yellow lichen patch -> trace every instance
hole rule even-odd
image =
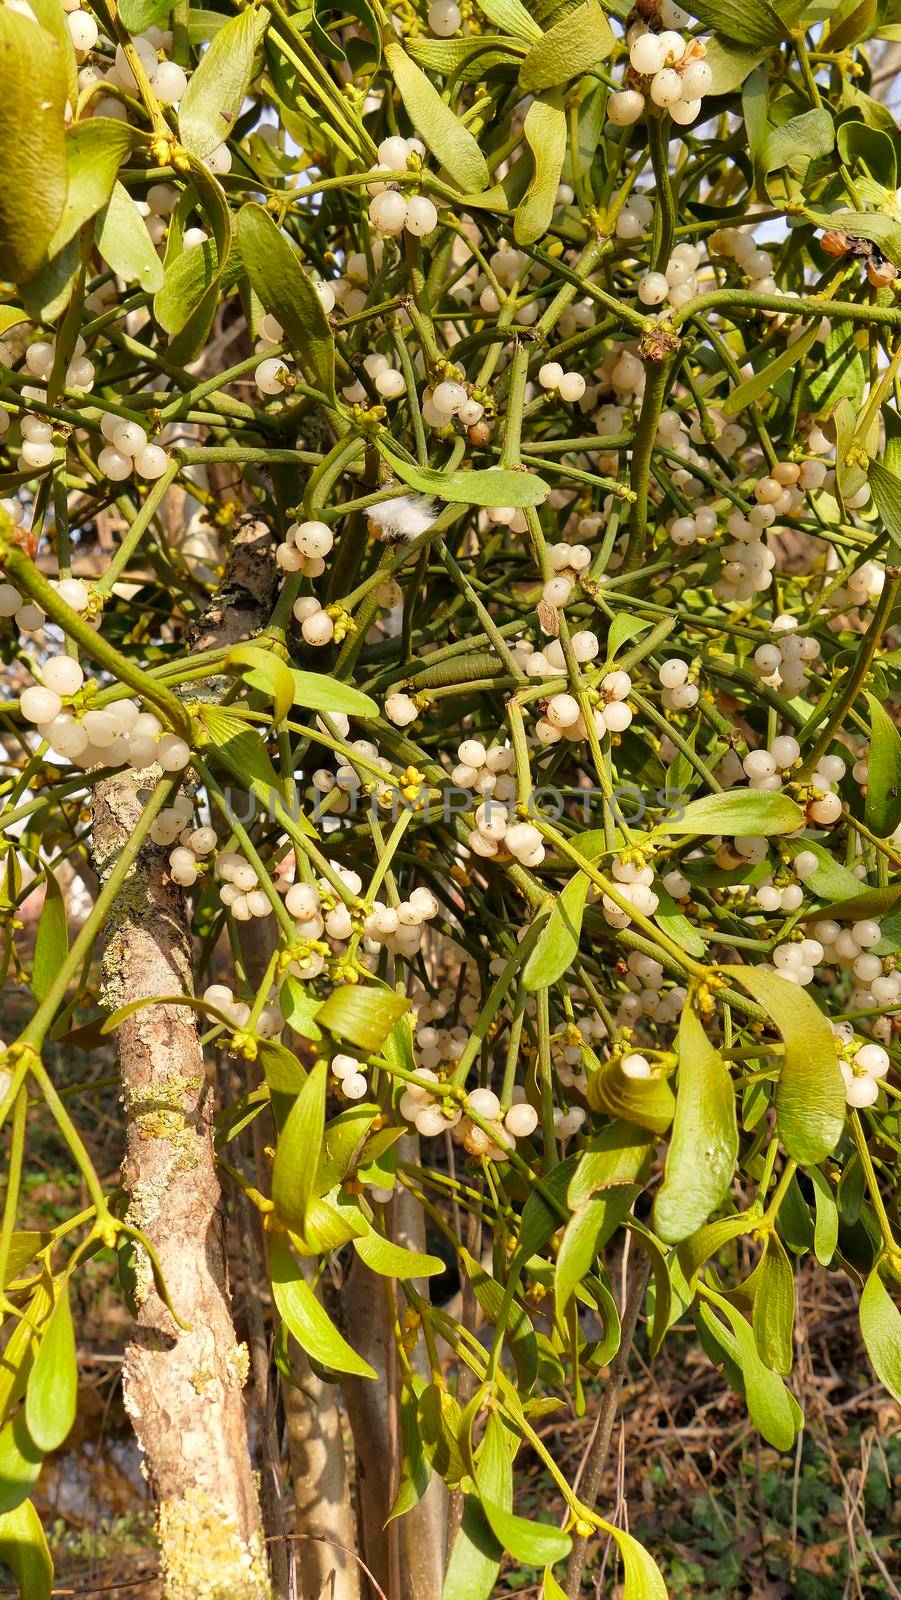
[[[163,1589],[165,1600],[268,1600],[271,1594],[263,1558],[262,1537],[258,1534],[248,1541],[241,1536],[232,1519],[224,1514],[202,1490],[192,1487],[183,1498],[162,1500],[159,1507],[158,1530],[163,1566]]]

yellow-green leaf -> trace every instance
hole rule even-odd
[[[653,832],[693,835],[754,836],[772,836],[792,832],[804,826],[805,815],[801,807],[783,793],[738,788],[734,790],[706,795],[688,802],[680,811],[662,821]]]
[[[65,147],[66,59],[58,41],[35,21],[6,4],[0,10],[0,277],[18,283],[36,273],[64,210],[68,183]]]
[[[282,722],[287,716],[295,700],[295,686],[291,671],[281,659],[272,652],[251,644],[239,644],[230,650],[223,664],[225,670],[237,673],[252,687],[268,695],[273,701],[276,722]]]
[[[308,1208],[313,1197],[323,1138],[328,1064],[322,1060],[317,1063],[300,1090],[279,1136],[272,1172],[272,1196],[279,1219],[302,1235]]]
[[[868,1275],[861,1298],[860,1307],[861,1332],[868,1355],[878,1378],[897,1401],[901,1402],[901,1313],[886,1288],[877,1265]]]
[[[523,245],[534,243],[546,233],[552,220],[567,147],[567,121],[561,94],[557,92],[533,99],[524,121],[523,134],[532,156],[533,170],[527,189],[517,207],[514,222],[514,238],[517,243]]]
[[[248,7],[229,19],[213,38],[190,79],[178,111],[179,138],[186,149],[199,158],[206,158],[227,139],[239,114],[252,77],[254,56],[261,25],[267,17],[254,7]]]
[[[354,1239],[354,1248],[362,1261],[379,1275],[400,1279],[412,1279],[438,1275],[445,1271],[445,1265],[439,1257],[411,1250],[386,1239],[372,1228],[368,1233]]]
[[[767,1366],[780,1373],[790,1373],[793,1362],[793,1336],[795,1301],[794,1278],[789,1257],[778,1235],[771,1233],[767,1239],[765,1251],[760,1267],[753,1309],[753,1331],[761,1358]]]
[[[162,288],[164,277],[163,265],[155,249],[143,217],[136,203],[122,184],[116,180],[111,196],[99,218],[96,244],[99,253],[114,272],[128,282],[136,282],[146,291],[154,293]]]
[[[399,43],[392,41],[384,46],[384,55],[413,126],[428,148],[462,190],[468,193],[479,193],[488,186],[490,179],[488,165],[476,139],[444,101],[425,74],[410,58]]]
[[[68,923],[65,899],[54,872],[46,870],[44,903],[40,914],[35,942],[32,970],[32,988],[37,998],[41,1001],[49,990],[68,951]]]
[[[845,1118],[845,1094],[831,1024],[803,988],[759,967],[737,966],[730,969],[733,976],[769,1014],[783,1038],[785,1047],[776,1094],[776,1103],[779,1134],[788,1153],[801,1165],[810,1166],[821,1161],[834,1150],[843,1130]]]
[[[409,1001],[389,989],[360,985],[343,985],[336,988],[319,1009],[316,1016],[317,1024],[338,1037],[370,1053],[379,1049],[400,1017],[409,1009]]]
[[[296,250],[266,211],[256,203],[247,203],[238,213],[237,234],[240,253],[251,282],[263,305],[282,327],[303,375],[309,383],[319,388],[329,401],[334,401],[335,348],[333,335],[321,302]]]
[[[21,1600],[50,1600],[53,1578],[53,1564],[40,1520],[30,1500],[25,1500],[19,1507],[0,1516],[0,1559],[12,1572]]]
[[[283,1235],[272,1235],[270,1253],[273,1295],[279,1313],[290,1332],[304,1351],[320,1364],[335,1371],[373,1379],[377,1376],[373,1368],[352,1349],[331,1320],[304,1277]]]
[[[48,247],[49,255],[54,256],[70,241],[84,224],[107,204],[113,191],[120,165],[136,142],[135,131],[124,121],[109,118],[96,117],[73,126],[66,135],[65,152],[68,177],[66,203]]]
[[[62,1284],[53,1310],[42,1330],[39,1343],[27,1384],[25,1411],[28,1430],[36,1445],[46,1453],[59,1447],[70,1431],[76,1416],[77,1378],[76,1346],[68,1296],[68,1285]]]
[[[604,12],[597,0],[587,0],[569,11],[535,43],[526,58],[520,71],[519,81],[522,91],[533,93],[566,83],[572,78],[594,68],[611,53],[615,40]]]
[[[728,1190],[739,1149],[733,1085],[722,1056],[711,1045],[689,998],[683,1009],[678,1038],[678,1069],[676,1106],[663,1183],[654,1204],[654,1225],[662,1240],[677,1244],[695,1232],[718,1206]]]
[[[389,440],[377,436],[374,442],[380,453],[398,477],[411,488],[449,503],[488,507],[501,506],[523,508],[542,504],[550,491],[550,485],[535,473],[511,469],[463,470],[447,473],[420,466],[403,458]]]

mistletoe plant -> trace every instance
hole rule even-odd
[[[878,1380],[901,1397],[900,1253],[890,1187],[901,1131],[892,1065],[900,993],[901,739],[893,716],[901,529],[901,131],[872,89],[873,42],[899,36],[896,0],[691,0],[435,0],[221,0],[7,0],[0,8],[0,544],[4,773],[1,814],[3,973],[34,998],[1,1060],[8,1175],[0,1236],[5,1351],[0,1368],[0,1554],[28,1600],[49,1596],[53,1573],[30,1491],[77,1415],[71,1286],[91,1258],[107,1264],[133,1317],[123,1384],[156,1499],[165,1600],[289,1595],[296,1548],[302,1594],[488,1600],[505,1558],[535,1571],[546,1600],[577,1595],[591,1542],[613,1540],[608,1572],[629,1600],[666,1594],[657,1560],[596,1497],[634,1342],[652,1359],[675,1324],[688,1325],[769,1446],[789,1452],[805,1420],[792,1387],[796,1263],[807,1254],[858,1286],[862,1337]],[[38,1233],[24,1203],[35,1128],[50,1116],[83,1183],[85,1209]],[[125,1161],[119,1186],[98,1174],[83,1137],[96,1093],[89,1052],[115,1035]],[[569,1481],[541,1422],[562,1407],[578,1413],[601,1374],[602,1416],[582,1476]],[[223,1206],[251,1299],[246,1346],[232,1324]],[[545,1521],[518,1513],[517,1473],[537,1457],[552,1488]],[[60,1089],[45,1059],[48,1040],[71,1051],[79,1084]],[[459,1304],[427,1292],[448,1261],[464,1286]],[[260,1417],[251,1457],[241,1392],[251,1371]],[[32,946],[18,911],[38,891],[44,904]],[[78,919],[66,904],[79,877],[91,898]]]

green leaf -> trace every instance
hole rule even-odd
[[[678,1070],[676,1108],[666,1161],[664,1180],[654,1203],[654,1226],[661,1238],[668,1243],[679,1243],[695,1232],[721,1203],[729,1188],[739,1147],[732,1079],[721,1055],[711,1045],[689,997],[683,1009],[678,1036]]]
[[[455,1540],[445,1578],[442,1600],[487,1600],[492,1595],[502,1555],[502,1550],[475,1495],[465,1494],[462,1521]],[[505,1427],[495,1411],[488,1415],[478,1455],[479,1491],[490,1498],[493,1504],[509,1511],[512,1507],[512,1471]]]
[[[378,1104],[355,1102],[327,1123],[324,1131],[323,1144],[315,1180],[315,1192],[319,1195],[325,1194],[343,1181],[353,1169],[363,1150],[367,1135],[379,1112]]]
[[[586,1200],[580,1205],[565,1227],[558,1253],[554,1278],[554,1285],[558,1315],[562,1315],[573,1294],[595,1264],[598,1252],[623,1220],[639,1191],[638,1184],[618,1186]]]
[[[868,767],[865,818],[868,827],[881,838],[889,837],[901,821],[901,734],[875,695],[867,692],[866,697],[870,713],[871,737],[867,759]]]
[[[272,1172],[272,1198],[279,1218],[302,1236],[308,1209],[314,1194],[315,1182],[323,1141],[328,1068],[325,1060],[319,1060],[308,1076],[297,1097],[279,1136]]]
[[[669,1083],[665,1077],[635,1079],[623,1073],[619,1058],[614,1058],[589,1075],[587,1097],[590,1108],[634,1123],[655,1133],[664,1133],[672,1122],[675,1112],[675,1099]]]
[[[726,95],[739,89],[754,70],[765,58],[767,51],[746,45],[730,45],[715,37],[705,40],[706,50],[706,60],[712,74],[711,95]]]
[[[869,1272],[860,1300],[860,1319],[861,1331],[868,1356],[879,1380],[897,1401],[901,1402],[901,1313],[886,1288],[877,1265]]]
[[[401,1448],[398,1489],[386,1522],[404,1515],[420,1502],[428,1487],[431,1477],[431,1470],[423,1448],[419,1424],[417,1387],[421,1392],[422,1381],[413,1373],[409,1383],[404,1382],[401,1388],[398,1411],[400,1424]]]
[[[652,1356],[656,1356],[668,1327],[671,1323],[672,1287],[666,1252],[657,1237],[635,1217],[629,1217],[627,1225],[635,1241],[650,1259],[653,1277],[654,1293],[654,1314],[649,1337],[649,1348]]]
[[[240,253],[251,282],[266,310],[276,318],[296,356],[301,372],[308,383],[320,389],[331,404],[335,398],[335,345],[329,322],[310,277],[305,270],[298,254],[285,235],[263,208],[255,203],[247,203],[238,212],[237,228]]]
[[[650,624],[647,619],[637,617],[621,610],[614,617],[608,630],[606,645],[607,658],[612,659],[623,645],[649,628]]]
[[[785,1451],[791,1448],[795,1435],[795,1419],[789,1393],[778,1374],[765,1365],[759,1356],[753,1330],[745,1318],[723,1296],[708,1290],[709,1297],[730,1323],[734,1337],[737,1361],[744,1381],[745,1397],[751,1420],[767,1442],[778,1450]]]
[[[30,278],[40,266],[64,210],[68,182],[64,122],[67,93],[66,58],[58,41],[37,23],[7,5],[0,8],[0,277],[15,282]]]
[[[604,12],[597,0],[586,0],[562,17],[533,45],[521,67],[519,77],[520,88],[527,93],[534,93],[566,83],[574,77],[597,68],[598,63],[611,54],[615,40]]]
[[[668,1592],[661,1573],[649,1552],[631,1534],[601,1518],[605,1532],[615,1541],[622,1558],[625,1580],[622,1592],[622,1600],[668,1600]]]
[[[218,279],[218,255],[213,241],[209,240],[185,251],[181,251],[167,260],[164,267],[163,284],[154,297],[154,317],[164,331],[174,336],[183,330],[206,293]]]
[[[834,859],[831,852],[817,842],[803,838],[785,840],[785,847],[792,859],[802,852],[811,852],[817,859],[817,869],[804,882],[818,898],[831,901],[852,899],[860,895],[860,881],[849,869]],[[824,912],[811,915],[825,915]]]
[[[835,321],[831,324],[825,340],[824,357],[807,377],[804,385],[802,401],[806,408],[820,414],[829,414],[842,398],[847,398],[855,409],[860,405],[866,376],[856,328],[852,323]]]
[[[550,486],[534,473],[510,469],[462,470],[446,473],[418,466],[399,455],[393,445],[381,436],[376,436],[374,444],[400,480],[416,491],[450,503],[484,507],[509,506],[516,508],[532,507],[543,503],[550,491]]]
[[[478,0],[479,8],[490,21],[503,31],[528,41],[534,41],[541,38],[543,31],[520,0]]]
[[[44,903],[40,914],[35,942],[31,980],[33,992],[39,1001],[44,999],[57,975],[68,950],[68,923],[65,899],[55,874],[48,867],[46,871]]]
[[[486,1495],[482,1493],[481,1502],[488,1523],[499,1542],[514,1560],[528,1566],[543,1566],[567,1558],[572,1546],[571,1536],[548,1524],[530,1521],[494,1504]]]
[[[314,1360],[326,1368],[356,1376],[374,1379],[378,1376],[371,1366],[357,1354],[338,1331],[305,1279],[283,1235],[270,1235],[270,1254],[273,1297],[280,1316],[299,1345]]]
[[[887,915],[896,904],[901,893],[901,884],[878,886],[853,895],[849,895],[831,903],[817,908],[807,914],[805,920],[813,922],[826,918],[837,920],[856,921],[870,919],[878,920]],[[854,882],[859,886],[859,879]]]
[[[151,26],[159,23],[168,16],[171,9],[171,0],[120,0],[117,9],[121,21],[131,34],[142,33]]]
[[[901,267],[901,221],[896,217],[880,211],[864,212],[839,210],[828,213],[806,212],[807,216],[819,227],[843,232],[855,238],[865,239],[875,244],[883,255],[895,265]]]
[[[567,1190],[567,1203],[575,1209],[586,1199],[599,1190],[643,1181],[650,1165],[654,1142],[649,1132],[627,1121],[617,1121],[602,1130],[580,1156]]]
[[[222,764],[244,787],[248,788],[264,806],[270,806],[273,796],[281,798],[280,782],[264,745],[258,734],[250,730],[239,716],[218,706],[204,704],[197,707],[198,717],[206,728],[209,744]],[[316,837],[315,830],[302,812],[295,817],[296,824],[310,837]]]
[[[821,1265],[828,1266],[834,1257],[838,1242],[838,1208],[832,1188],[823,1172],[818,1167],[810,1167],[807,1173],[814,1189],[815,1214],[814,1251],[816,1258]]]
[[[354,1248],[362,1261],[373,1271],[384,1277],[403,1279],[423,1278],[440,1274],[445,1271],[445,1263],[436,1256],[413,1251],[386,1239],[375,1230],[353,1240]]]
[[[502,1555],[502,1551],[485,1517],[478,1499],[473,1494],[465,1494],[463,1500],[463,1514],[454,1542],[445,1576],[441,1600],[488,1600],[493,1593]]]
[[[527,190],[517,206],[514,223],[515,242],[521,245],[533,244],[546,233],[552,220],[567,147],[567,118],[559,94],[534,98],[525,118],[522,132],[532,154],[533,170]]]
[[[0,1433],[0,1514],[4,1514],[14,1509],[27,1499],[39,1475],[44,1458],[42,1453],[31,1438],[26,1427],[24,1410],[20,1408],[13,1420],[6,1425]]]
[[[357,1046],[369,1054],[378,1051],[398,1020],[409,1008],[409,1001],[389,989],[357,984],[338,986],[317,1011],[317,1023],[336,1036]]]
[[[897,545],[901,546],[901,478],[879,461],[870,461],[867,471],[867,475],[873,498],[881,520],[890,537]]]
[[[419,1419],[424,1448],[434,1470],[448,1483],[456,1486],[467,1474],[467,1465],[461,1452],[462,1414],[458,1402],[442,1384],[434,1381],[422,1390],[419,1405]]]
[[[75,1339],[69,1303],[67,1284],[63,1284],[53,1309],[41,1332],[39,1343],[27,1384],[25,1410],[28,1431],[37,1446],[46,1453],[57,1448],[67,1436],[75,1420],[78,1378]]]
[[[757,168],[764,175],[787,166],[802,176],[810,162],[828,155],[835,146],[835,129],[832,114],[824,109],[814,109],[794,117],[771,131],[765,141]]]
[[[111,118],[94,117],[85,122],[75,124],[66,135],[65,150],[68,179],[68,187],[65,205],[48,246],[49,256],[56,256],[86,222],[104,207],[110,199],[121,163],[137,142],[135,131],[126,123]]]
[[[721,40],[752,46],[772,46],[787,34],[788,30],[775,9],[767,0],[692,0],[691,11],[705,26],[715,31]]]
[[[264,693],[273,700],[275,722],[281,722],[286,718],[295,700],[295,687],[291,671],[279,657],[272,652],[251,644],[238,644],[230,650],[223,664],[223,669],[239,676],[252,687]]]
[[[769,1014],[783,1038],[785,1047],[776,1094],[777,1127],[788,1154],[801,1165],[814,1166],[832,1152],[841,1136],[845,1120],[845,1094],[831,1026],[805,989],[759,967],[735,966],[729,972]]]
[[[707,950],[707,944],[695,926],[679,908],[660,880],[656,880],[654,887],[658,900],[657,910],[653,914],[653,920],[661,930],[668,934],[683,950],[701,960],[705,958]]]
[[[516,1367],[520,1392],[527,1393],[533,1388],[539,1373],[538,1350],[534,1329],[527,1314],[515,1299],[508,1307],[504,1306],[504,1292],[500,1284],[464,1249],[458,1249],[458,1262],[470,1283],[476,1301],[488,1321],[495,1327],[502,1313],[506,1316],[504,1334]]]
[[[786,372],[796,370],[816,341],[820,331],[819,319],[805,329],[799,338],[786,346],[775,358],[765,357],[760,370],[731,390],[720,409],[728,416],[734,417],[772,391],[777,379]]]
[[[316,1042],[322,1039],[321,1030],[315,1020],[315,1016],[322,1002],[320,998],[311,994],[303,983],[297,978],[290,974],[286,976],[279,992],[279,1004],[288,1027],[305,1039]]]
[[[20,285],[20,291],[25,309],[31,321],[49,323],[56,322],[69,305],[80,265],[80,254],[78,240],[73,238],[61,251],[47,259],[34,276]]]
[[[688,802],[679,814],[661,821],[653,831],[654,835],[678,833],[689,835],[758,836],[765,837],[792,832],[804,826],[805,815],[801,807],[783,793],[740,788],[708,795]]]
[[[758,1351],[764,1364],[783,1375],[791,1371],[794,1356],[793,1335],[795,1301],[794,1276],[789,1258],[779,1236],[770,1232],[757,1276],[757,1285],[753,1309],[753,1329]]]
[[[552,912],[527,959],[520,978],[524,987],[529,993],[546,988],[557,982],[578,954],[582,922],[590,881],[586,873],[577,872],[557,897]]]
[[[485,77],[497,67],[512,69],[518,66],[523,56],[525,47],[516,37],[498,35],[492,38],[490,48],[485,35],[449,39],[436,39],[424,35],[406,41],[407,52],[418,65],[443,77],[455,76],[462,82],[475,82]]]
[[[487,188],[490,181],[488,165],[476,139],[465,127],[441,97],[428,78],[406,53],[400,44],[393,40],[384,45],[384,55],[409,117],[417,133],[457,185],[466,193],[477,193]]]
[[[61,0],[29,0],[29,8],[39,25],[52,35],[62,52],[65,62],[67,82],[67,97],[71,105],[75,106],[78,96],[78,63]]]
[[[229,19],[215,35],[190,78],[178,110],[178,125],[181,142],[190,153],[201,159],[206,158],[227,139],[239,115],[252,78],[255,49],[267,15],[249,7]]]
[[[742,1213],[718,1220],[703,1227],[693,1236],[678,1248],[678,1256],[685,1278],[690,1283],[702,1266],[726,1244],[736,1237],[752,1232],[760,1219],[751,1215]]]
[[[164,268],[152,241],[143,217],[136,203],[122,184],[116,181],[110,198],[100,216],[96,244],[99,253],[110,268],[127,282],[137,281],[141,288],[153,294],[162,289],[164,281]]]
[[[40,1520],[30,1500],[26,1500],[19,1507],[0,1516],[0,1560],[12,1571],[21,1600],[50,1600],[53,1578],[53,1564]]]
[[[378,705],[369,695],[324,673],[317,673],[290,668],[290,675],[293,681],[292,701],[306,710],[338,714],[366,719],[375,718],[380,714]]]

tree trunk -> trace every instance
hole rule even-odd
[[[269,1593],[257,1487],[250,1458],[242,1395],[248,1367],[247,1348],[236,1340],[229,1299],[222,1205],[212,1141],[213,1101],[193,1012],[182,1005],[144,1006],[119,1026],[117,1040],[126,1114],[126,1153],[122,1178],[129,1197],[128,1215],[155,1246],[173,1304],[188,1328],[178,1326],[155,1290],[145,1252],[136,1251],[134,1296],[137,1329],[126,1349],[123,1373],[124,1401],[135,1428],[157,1504],[164,1600],[264,1600]],[[139,855],[110,918],[103,963],[105,1003],[112,1009],[136,1000],[192,993],[192,945],[184,893],[168,878],[166,850],[148,843]],[[229,573],[201,625],[195,649],[231,643],[262,625],[276,584],[270,533],[262,524],[248,519],[235,537]],[[123,770],[97,786],[94,805],[94,857],[101,880],[107,876],[142,812],[152,774]]]
[[[350,1501],[341,1417],[332,1386],[315,1375],[302,1351],[294,1346],[291,1359],[292,1381],[283,1383],[282,1391],[299,1535],[297,1554],[303,1600],[361,1600],[361,1569],[353,1553],[357,1544],[355,1520]]]
[[[129,1197],[128,1217],[155,1246],[172,1302],[189,1328],[178,1327],[154,1288],[145,1252],[137,1251],[135,1296],[137,1329],[126,1348],[123,1372],[124,1396],[157,1501],[164,1600],[262,1600],[268,1593],[257,1493],[250,1460],[242,1397],[247,1371],[247,1348],[236,1341],[229,1301],[220,1192],[212,1144],[213,1105],[193,1013],[183,1006],[160,1005],[141,1008],[119,1026],[117,1039],[125,1105],[127,1136],[123,1181]],[[104,1002],[112,1008],[149,997],[191,992],[192,954],[183,893],[168,880],[166,850],[148,844],[134,865],[112,916],[104,956]],[[119,773],[98,786],[94,807],[94,851],[101,878],[106,876],[137,823],[146,797],[141,774]]]
[[[360,1539],[366,1562],[391,1600],[440,1600],[443,1584],[448,1522],[448,1494],[444,1482],[434,1474],[420,1502],[386,1530],[385,1522],[395,1494],[396,1444],[393,1432],[389,1386],[385,1380],[392,1355],[384,1289],[374,1284],[371,1272],[355,1259],[341,1294],[340,1308],[343,1324],[356,1349],[381,1376],[378,1382],[360,1378],[346,1378],[342,1381],[354,1442]],[[399,1188],[394,1204],[394,1232],[398,1242],[419,1253],[425,1250],[424,1214],[414,1200]],[[419,1160],[418,1136],[406,1136],[397,1143],[400,1158],[414,1162]],[[412,1354],[412,1364],[427,1381],[431,1374],[422,1340]],[[392,1584],[391,1537],[396,1539],[400,1585]],[[416,1283],[420,1293],[427,1294],[427,1281]]]

